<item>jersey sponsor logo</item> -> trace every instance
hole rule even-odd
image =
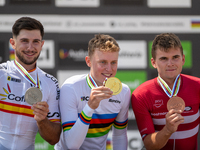
[[[56,116],[54,115],[58,115],[55,117],[60,117],[60,116],[59,112],[54,112],[52,115],[51,112],[49,112],[47,116],[47,118],[50,118]]]
[[[0,65],[0,69],[7,69],[7,66],[3,65]]]
[[[118,100],[109,99],[109,102],[120,103],[122,102]]]
[[[20,83],[21,81],[21,79],[14,78],[10,76],[8,76],[7,79],[9,81],[17,82]]]
[[[16,96],[16,95],[11,93],[11,90],[9,84],[7,84],[7,89],[3,88],[4,92],[3,94],[1,93],[0,92],[1,99],[0,100],[6,100],[6,99],[10,100],[14,100],[20,102],[25,102],[24,96],[20,97],[22,96]]]
[[[151,113],[152,116],[164,116],[168,113],[167,112],[163,112],[159,113],[160,112],[156,113]]]
[[[154,106],[157,108],[161,107],[163,104],[163,100],[155,100],[155,102]]]
[[[60,90],[58,82],[58,80],[54,77],[48,74],[44,75],[48,78],[50,78],[56,85],[56,89],[57,93],[56,100],[59,100],[60,98]]]
[[[89,96],[82,96],[81,99],[81,101],[89,101]]]
[[[190,106],[186,106],[184,110],[184,111],[188,111],[192,110],[192,107]]]

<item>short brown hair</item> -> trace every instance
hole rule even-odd
[[[154,40],[153,39],[152,49],[151,53],[154,60],[156,59],[156,50],[159,49],[166,52],[169,51],[170,48],[175,48],[175,49],[179,48],[181,52],[182,56],[183,54],[183,50],[180,39],[175,34],[171,33],[163,33],[161,34],[156,36]]]
[[[19,33],[22,29],[31,30],[40,30],[40,32],[43,39],[44,33],[44,29],[42,24],[37,20],[33,18],[29,17],[22,17],[17,20],[15,22],[12,28],[12,33],[14,37],[15,35],[15,37],[19,35]]]
[[[88,55],[91,56],[92,56],[95,50],[95,49],[99,49],[101,51],[115,52],[119,52],[120,49],[118,44],[114,38],[109,35],[100,34],[96,34],[94,37],[94,38],[91,39],[88,44]]]

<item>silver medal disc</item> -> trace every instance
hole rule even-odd
[[[42,99],[42,93],[40,89],[35,87],[32,87],[28,89],[25,94],[25,100],[28,104],[32,105],[36,103],[41,101]]]

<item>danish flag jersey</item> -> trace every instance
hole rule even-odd
[[[138,127],[141,135],[143,139],[149,134],[159,131],[164,127],[166,123],[165,116],[168,112],[167,107],[167,103],[169,98],[157,82],[157,78],[148,81],[139,86],[132,94],[132,105],[135,115]],[[197,150],[197,137],[199,129],[199,116],[200,94],[200,80],[199,78],[181,74],[181,83],[179,91],[177,95],[182,98],[185,102],[185,111],[181,114],[184,118],[184,122],[178,126],[178,130],[172,134],[166,145],[161,150],[174,150],[172,149],[181,150]]]
[[[38,129],[34,115],[30,105],[25,101],[24,96],[27,89],[34,86],[23,77],[16,68],[14,61],[7,61],[7,63],[0,64],[0,124],[0,150],[34,150],[35,137]],[[29,72],[35,81],[38,73],[39,79],[43,96],[42,101],[46,101],[48,103],[49,107],[48,119],[53,122],[60,122],[60,115],[58,107],[58,104],[60,92],[57,79],[52,76],[47,74],[37,67],[37,68]]]
[[[77,75],[67,79],[64,83],[61,88],[60,108],[63,130],[59,143],[55,147],[56,150],[76,149],[83,150],[105,150],[106,146],[107,136],[112,126],[114,126],[113,130],[113,134],[114,150],[123,150],[127,149],[127,136],[126,132],[127,130],[128,112],[130,101],[130,90],[127,85],[123,84],[121,93],[117,95],[113,95],[111,98],[102,100],[100,103],[98,108],[94,110],[87,105],[91,91],[91,87],[89,85],[89,80],[87,80],[88,74],[82,75]]]

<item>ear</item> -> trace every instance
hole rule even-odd
[[[182,62],[182,67],[184,65],[185,61],[185,55],[183,53]]]
[[[91,67],[91,61],[89,56],[86,56],[85,59],[85,61],[88,67]]]
[[[13,49],[15,49],[15,40],[12,38],[11,37],[9,41]]]
[[[151,59],[151,63],[154,68],[157,68],[155,61],[152,57]]]
[[[43,47],[45,41],[43,40],[42,39],[42,43],[41,47]]]

